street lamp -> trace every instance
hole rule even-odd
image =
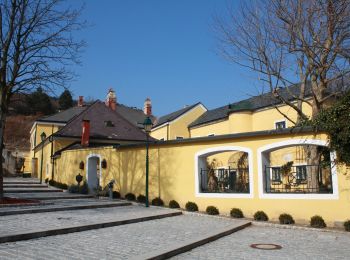
[[[151,132],[152,126],[153,125],[151,120],[150,117],[147,117],[144,121],[143,123],[145,132],[146,132],[146,187],[145,198],[146,196],[145,205],[147,207],[149,207],[149,198],[148,194],[149,184],[149,133]]]
[[[41,165],[40,176],[40,184],[42,184],[42,179],[43,163],[43,157],[44,143],[45,139],[46,141],[46,136],[45,132],[42,132],[40,136],[41,137],[42,145],[41,161]]]

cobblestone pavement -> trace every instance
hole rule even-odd
[[[0,235],[2,236],[32,232],[78,226],[97,223],[122,220],[133,218],[163,214],[174,212],[174,210],[163,208],[145,208],[144,206],[134,205],[135,206],[130,206],[111,208],[88,209],[67,211],[51,212],[31,214],[13,215],[0,217]]]
[[[279,260],[290,259],[307,260],[350,259],[350,233],[343,233],[288,229],[254,226],[254,225],[243,230],[200,247],[188,252],[171,258],[175,260],[198,259],[213,259],[217,260],[224,259],[228,259]],[[283,248],[279,250],[260,250],[251,248],[250,244],[269,243],[281,245]]]
[[[185,240],[194,238],[205,235],[209,231],[211,231],[231,225],[236,220],[227,219],[213,218],[205,216],[189,215],[180,216],[114,227],[55,236],[4,244],[0,244],[0,255],[2,260],[23,259],[121,259],[125,259],[144,254],[154,250],[160,250],[165,247],[179,243]]]
[[[10,207],[0,207],[0,213],[2,212],[27,210],[28,209],[45,209],[56,208],[65,207],[80,206],[101,205],[118,204],[127,202],[129,201],[121,200],[115,200],[87,198],[85,199],[73,199],[75,200],[70,199],[54,200],[49,200],[43,201],[43,205],[30,206],[22,205],[24,206]]]

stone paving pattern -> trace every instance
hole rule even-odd
[[[170,213],[175,211],[164,208],[146,208],[143,206],[134,205],[136,206],[130,206],[111,208],[85,209],[79,210],[40,213],[16,215],[4,216],[0,216],[0,236],[4,236],[38,231],[64,228],[91,224],[108,222],[142,217]]]
[[[30,206],[22,205],[24,206],[14,207],[0,207],[0,213],[3,212],[28,210],[37,209],[41,209],[60,208],[76,206],[83,206],[102,205],[106,205],[115,204],[117,205],[121,203],[128,203],[129,201],[123,200],[119,200],[97,199],[93,199],[87,198],[85,199],[77,199],[71,200],[73,199],[51,200],[45,200],[42,205]]]
[[[350,233],[340,232],[329,232],[301,230],[254,226],[254,225],[243,230],[192,250],[172,258],[175,260],[211,259],[220,260],[234,259],[275,260],[293,259],[304,260],[327,260],[341,260],[350,259]],[[279,250],[259,250],[251,248],[250,244],[267,243],[281,245],[283,248]]]
[[[209,231],[226,227],[235,222],[234,220],[226,219],[213,218],[205,216],[187,215],[168,218],[114,227],[55,236],[12,243],[0,244],[0,255],[2,260],[23,259],[125,259],[144,254],[154,250],[160,250],[165,247],[179,243],[185,240],[203,236]],[[156,211],[156,208],[151,209]]]

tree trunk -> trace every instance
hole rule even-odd
[[[1,157],[0,170],[0,200],[4,197],[3,182],[4,171],[3,170],[3,158],[4,138],[5,122],[6,114],[2,111],[0,109],[0,153]]]

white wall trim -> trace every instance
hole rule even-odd
[[[35,121],[30,131],[30,133],[32,133],[36,125],[48,125],[53,126],[51,125],[58,126],[64,126],[67,124],[65,123],[46,122],[42,122],[38,121],[40,122]]]
[[[205,198],[253,198],[254,191],[253,178],[254,169],[253,168],[253,151],[249,148],[237,146],[221,146],[219,147],[215,147],[202,150],[195,153],[195,165],[194,169],[195,183],[195,196]],[[229,151],[239,151],[248,153],[249,175],[249,187],[250,193],[245,194],[237,193],[201,193],[199,189],[199,168],[198,166],[200,157],[205,155],[218,153],[219,152],[226,152]]]
[[[297,139],[293,140],[288,140],[280,142],[273,143],[261,147],[257,149],[258,169],[258,183],[259,199],[299,199],[322,200],[327,200],[331,199],[335,200],[339,199],[338,182],[337,171],[336,166],[334,162],[336,155],[334,151],[330,152],[331,160],[331,170],[332,178],[333,194],[272,194],[264,193],[264,189],[263,184],[264,183],[263,174],[264,174],[262,162],[262,153],[267,151],[290,146],[301,145],[309,145],[328,146],[328,142],[324,140],[312,139]]]

